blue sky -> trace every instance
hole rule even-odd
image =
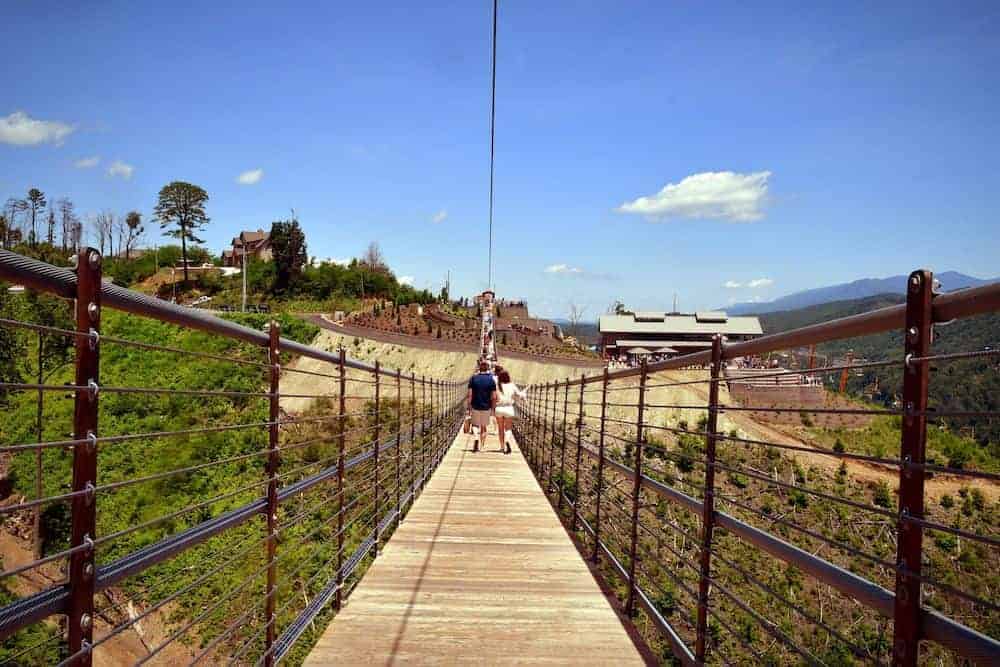
[[[1000,148],[1000,10],[995,3],[831,3],[825,9],[807,4],[551,2],[501,1],[498,48],[495,246],[497,293],[525,299],[544,315],[563,317],[572,301],[594,318],[616,297],[637,308],[669,308],[675,291],[682,309],[711,307],[864,277],[900,274],[921,266],[988,277],[1000,274],[1000,229],[996,207]],[[73,199],[82,214],[137,209],[149,217],[159,188],[171,180],[191,180],[210,192],[208,243],[217,253],[238,230],[265,227],[294,208],[306,231],[310,255],[349,258],[377,239],[397,274],[436,290],[450,268],[454,293],[471,294],[486,284],[490,2],[446,3],[161,3],[13,3],[5,10],[5,62],[0,78],[0,196],[22,195],[30,186]],[[240,184],[239,176],[258,170],[256,183]]]

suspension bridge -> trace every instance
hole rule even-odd
[[[996,364],[997,349],[934,352],[934,324],[1000,311],[1000,286],[937,294],[930,271],[912,273],[905,304],[735,344],[716,337],[712,349],[630,369],[595,373],[530,387],[511,441],[515,455],[503,456],[496,438],[474,455],[462,430],[466,387],[461,379],[420,377],[281,337],[277,320],[263,332],[103,282],[101,255],[85,248],[69,270],[0,250],[0,279],[66,299],[75,327],[5,318],[0,326],[29,335],[65,337],[72,342],[75,380],[65,384],[2,382],[0,391],[66,395],[74,404],[71,437],[0,445],[4,456],[54,456],[68,464],[57,491],[0,505],[6,519],[59,504],[68,508],[70,541],[0,573],[6,583],[62,565],[45,583],[0,606],[0,637],[51,627],[46,639],[5,657],[11,664],[38,664],[32,652],[58,646],[62,664],[122,663],[441,662],[741,663],[754,657],[780,663],[888,662],[911,665],[929,657],[991,665],[1000,660],[995,595],[980,571],[951,579],[936,558],[942,535],[957,539],[988,563],[997,557],[998,537],[947,517],[926,490],[943,477],[992,494],[1000,476],[990,470],[943,465],[927,456],[927,421],[956,417],[997,418],[993,412],[935,410],[927,403],[932,370],[971,360]],[[724,361],[887,331],[904,333],[898,356],[849,363],[852,368],[899,368],[904,379],[900,408],[739,405],[725,399]],[[887,455],[819,448],[722,427],[730,415],[762,410],[858,413],[900,420],[900,451]],[[217,375],[193,386],[130,385],[101,378],[102,359],[118,350],[142,360],[162,357],[224,363],[258,377],[263,386],[219,389]],[[193,424],[187,429],[106,432],[101,422],[123,407],[158,400],[225,403],[234,410],[260,401],[267,409],[255,420]],[[837,493],[775,472],[787,456],[829,460],[856,475],[877,474],[896,480],[898,508],[852,492],[844,478]],[[241,450],[208,451],[202,461],[179,460],[168,470],[136,470],[110,479],[101,468],[116,452],[175,445],[246,433]],[[123,521],[114,508],[122,496],[150,486],[165,490],[223,468],[234,471],[237,488],[203,485],[201,496],[167,514]],[[102,331],[102,316],[108,309],[232,342],[233,354],[179,348]],[[841,531],[804,523],[806,514],[773,511],[772,498],[831,513],[830,522],[875,524],[892,534],[892,553],[873,553]],[[186,610],[125,660],[118,644],[123,637],[179,608]],[[291,415],[279,409],[283,398],[313,398],[321,410]],[[708,417],[697,426],[663,419],[672,411],[694,409]],[[697,387],[705,402],[674,403],[664,392]],[[311,393],[282,391],[287,378],[305,372]],[[484,357],[496,360],[488,309],[483,319]],[[795,577],[796,589],[775,588],[775,567]],[[844,364],[793,372],[822,376],[841,372]],[[766,451],[774,471],[757,465],[753,451]],[[293,357],[323,362],[300,370]],[[871,641],[872,628],[881,628],[885,640]]]

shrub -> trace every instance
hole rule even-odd
[[[800,411],[799,416],[800,416],[800,420],[803,426],[808,427],[813,427],[813,422],[809,414],[804,411]]]
[[[788,504],[793,507],[804,509],[808,506],[808,497],[803,491],[796,489],[791,491],[788,500]]]
[[[951,495],[946,494],[941,497],[939,502],[942,507],[946,509],[951,509],[954,505],[954,500]]]
[[[844,453],[846,449],[842,440],[838,437],[835,442],[833,446],[833,450],[838,453]]]
[[[873,501],[875,505],[886,508],[890,508],[892,504],[892,499],[891,492],[888,485],[884,480],[881,480],[875,485]]]

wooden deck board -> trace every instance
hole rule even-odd
[[[644,664],[643,659],[554,513],[513,440],[514,454],[507,456],[495,451],[495,435],[490,440],[494,450],[472,454],[470,437],[460,433],[421,496],[306,660],[306,665],[415,663],[422,664],[489,663],[546,664]]]

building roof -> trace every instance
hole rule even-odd
[[[651,340],[618,339],[614,342],[618,348],[643,347],[657,347],[661,346],[665,348],[688,347],[707,348],[711,347],[712,343],[708,341],[691,341],[669,340]]]
[[[604,333],[647,334],[671,335],[676,334],[699,334],[708,335],[719,333],[726,335],[762,335],[763,333],[758,317],[742,316],[733,317],[720,312],[703,312],[692,314],[673,314],[646,311],[624,315],[602,315],[599,320],[599,332]],[[661,342],[668,345],[673,343]]]
[[[270,233],[258,228],[257,232],[251,231],[245,231],[241,232],[240,236],[243,241],[247,243],[251,243],[263,241],[269,239]]]

